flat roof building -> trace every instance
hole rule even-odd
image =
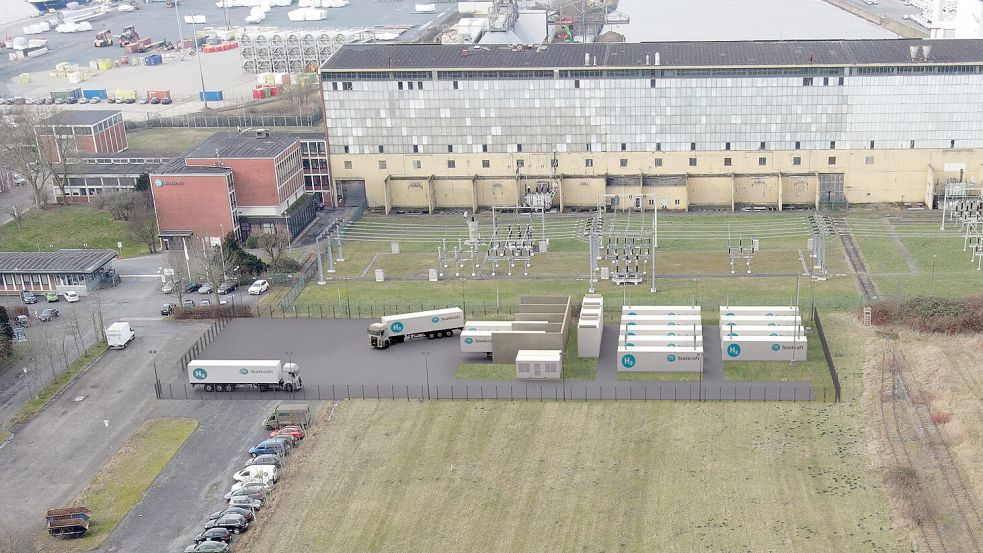
[[[55,291],[61,292],[74,291],[82,295],[105,286],[115,285],[119,280],[110,262],[118,255],[112,250],[63,249],[55,252],[0,252],[0,293],[18,293],[22,291],[42,292]]]
[[[127,149],[127,141],[121,111],[117,110],[62,110],[46,119],[37,129],[39,145],[52,161],[60,162],[62,157],[74,158],[86,153],[118,153]]]
[[[843,206],[849,203],[932,202],[940,184],[953,179],[983,179],[983,117],[977,92],[983,84],[983,40],[926,40],[892,39],[611,44],[554,44],[535,46],[345,45],[321,67],[330,170],[339,199],[362,196],[370,207],[427,209],[526,204],[529,197],[546,189],[561,209],[594,207],[602,193],[623,197],[625,206],[645,194],[646,207],[684,210],[696,206]]]

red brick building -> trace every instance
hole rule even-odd
[[[53,162],[60,162],[62,157],[74,158],[81,153],[118,153],[127,149],[126,133],[120,110],[66,110],[57,113],[45,120],[37,130],[39,146]]]
[[[252,134],[218,133],[195,148],[152,172],[150,179],[157,215],[159,233],[166,247],[171,239],[192,236],[217,240],[225,233],[232,232],[241,240],[254,233],[286,232],[294,238],[314,219],[314,204],[311,196],[305,196],[304,179],[298,138],[290,135],[258,131]]]

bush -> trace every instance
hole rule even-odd
[[[921,331],[945,334],[974,333],[983,332],[983,297],[977,296],[964,299],[951,299],[935,297],[917,297],[901,302],[892,300],[879,302],[871,305],[872,315],[871,319],[873,325],[902,324],[909,325]]]
[[[246,239],[244,243],[245,247],[250,249],[254,249],[258,248],[258,241],[259,235],[253,234]]]

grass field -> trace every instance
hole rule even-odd
[[[238,551],[280,553],[309,550],[394,552],[471,551],[501,552],[554,551],[788,551],[807,552],[852,551],[908,552],[912,547],[905,534],[893,529],[878,472],[868,462],[870,430],[859,403],[862,342],[870,332],[841,317],[830,317],[832,340],[842,361],[846,401],[840,404],[612,402],[343,402],[310,442],[307,457],[280,486],[286,501],[274,506],[267,521],[238,544]]]
[[[216,133],[220,129],[196,128],[154,128],[144,130],[128,132],[127,137],[128,150],[132,152],[162,155],[175,155],[180,154],[196,146]]]
[[[147,253],[147,247],[135,237],[124,222],[113,220],[109,213],[85,206],[52,206],[42,211],[32,210],[26,213],[22,224],[18,225],[12,221],[0,227],[0,251],[53,251],[63,248],[117,249],[117,242],[123,242],[122,255],[128,257]]]
[[[74,540],[62,540],[42,534],[37,541],[39,550],[52,553],[88,551],[101,545],[130,510],[143,496],[148,488],[198,425],[196,420],[183,418],[151,419],[143,423],[106,464],[74,501],[72,505],[84,505],[92,511],[90,529],[84,537]]]
[[[753,380],[782,381],[806,381],[811,382],[818,397],[822,395],[821,389],[827,388],[832,391],[833,385],[825,359],[820,341],[817,334],[808,334],[807,360],[793,363],[777,362],[756,362],[752,361],[736,362],[724,362],[724,380],[742,381]]]
[[[664,381],[698,381],[702,379],[700,373],[678,372],[619,372],[617,376],[619,381],[649,381],[653,380]]]

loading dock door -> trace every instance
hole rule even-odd
[[[819,176],[819,200],[820,208],[829,209],[843,209],[847,207],[844,190],[844,177],[843,173],[825,174],[820,173]]]
[[[367,201],[364,180],[338,180],[337,184],[339,196],[339,205],[349,207],[360,206],[367,206]]]

